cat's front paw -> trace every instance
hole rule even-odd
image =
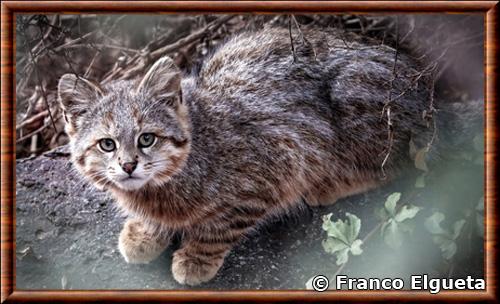
[[[119,236],[119,250],[127,263],[141,264],[148,263],[158,257],[165,249],[169,243],[169,238],[163,235],[149,231],[143,223],[135,219],[129,219],[125,224]]]
[[[189,255],[186,255],[182,248],[174,253],[172,264],[172,273],[175,280],[180,283],[194,286],[210,280],[215,276],[222,265],[224,260],[224,257],[198,257]]]

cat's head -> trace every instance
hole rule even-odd
[[[138,190],[147,184],[152,185],[162,185],[182,169],[190,150],[190,125],[187,107],[182,101],[181,82],[181,73],[170,58],[164,57],[156,62],[140,82],[125,81],[113,83],[104,87],[72,74],[62,75],[58,87],[58,97],[66,118],[66,131],[70,138],[72,158],[74,164],[79,171],[101,188],[109,187],[130,191]]]

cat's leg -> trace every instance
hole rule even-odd
[[[170,240],[170,235],[165,231],[161,229],[157,226],[155,227],[146,224],[136,219],[128,219],[125,224],[119,236],[119,250],[120,252],[128,263],[147,263],[157,258],[166,248],[169,244]]]
[[[224,230],[220,228],[215,230],[207,229],[197,232],[197,235],[191,237],[183,241],[182,247],[174,253],[172,263],[172,273],[175,280],[181,284],[196,285],[210,280],[215,276],[222,265],[225,257],[231,249],[243,236],[256,221],[250,219],[247,221],[241,221],[229,223]]]
[[[175,280],[180,283],[193,286],[210,280],[215,276],[222,265],[225,257],[229,252],[233,245],[231,244],[202,243],[195,241],[189,241],[183,245],[183,247],[174,253],[172,263],[172,273]]]

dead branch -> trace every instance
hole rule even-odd
[[[51,123],[50,121],[46,123],[43,126],[32,132],[28,134],[23,136],[16,140],[16,143],[20,143],[30,138],[35,135],[40,133],[46,129],[47,127],[51,125]],[[60,118],[59,116],[58,119]]]
[[[311,47],[316,59],[316,50],[307,38],[305,29],[313,27],[339,28],[344,32],[361,32],[381,43],[367,46],[356,45],[343,36],[333,43],[327,43],[331,49],[344,49],[357,52],[367,49],[385,48],[385,37],[389,37],[387,44],[393,46],[396,25],[405,23],[395,22],[395,18],[382,16],[332,15],[287,15],[270,16],[224,16],[182,17],[180,22],[170,18],[158,19],[152,33],[146,27],[137,35],[124,31],[130,24],[122,21],[128,16],[106,17],[95,15],[76,16],[65,15],[20,17],[17,29],[20,34],[18,42],[21,48],[16,59],[17,77],[16,88],[19,118],[16,129],[21,140],[28,133],[48,122],[62,131],[62,120],[49,120],[49,116],[58,116],[54,103],[58,77],[69,72],[79,76],[93,79],[105,84],[111,81],[138,77],[157,59],[165,55],[171,56],[180,68],[187,71],[197,67],[209,50],[225,39],[229,34],[244,31],[261,29],[267,26],[288,28],[293,62],[300,60],[301,46]],[[383,167],[390,161],[391,141],[396,138],[397,126],[392,126],[396,109],[391,104],[403,97],[431,74],[441,86],[444,71],[448,68],[455,69],[451,57],[455,52],[446,53],[447,49],[459,45],[467,49],[475,49],[484,33],[477,31],[469,31],[470,35],[444,37],[445,21],[429,28],[417,18],[411,18],[398,37],[398,45],[415,40],[424,31],[426,44],[417,44],[413,56],[415,60],[430,63],[410,77],[406,87],[395,90],[397,71],[393,69],[392,89],[385,103],[380,118],[387,121],[387,151],[383,150]],[[64,133],[45,127],[42,134],[32,146],[25,140],[18,147],[20,153],[25,155],[34,149],[39,153],[47,150],[47,145],[59,144],[58,138]],[[429,106],[424,116],[430,129],[435,125],[432,115],[433,106]],[[437,136],[434,131],[430,146]],[[397,67],[396,59],[393,68]],[[62,142],[68,139],[61,137]]]
[[[202,38],[208,34],[215,31],[225,23],[235,17],[234,15],[221,17],[212,22],[204,28],[169,45],[161,47],[153,51],[144,49],[137,55],[130,60],[122,67],[117,67],[112,71],[106,75],[102,81],[103,84],[107,83],[112,80],[121,80],[133,78],[143,72],[150,63],[153,62],[163,56],[179,49],[182,47]]]
[[[50,109],[50,106],[48,102],[47,95],[45,91],[44,87],[41,81],[41,79],[38,68],[34,60],[35,60],[31,49],[29,49],[30,60],[32,65],[34,66],[34,68],[36,79],[41,90],[42,96],[51,122],[55,132],[57,133],[57,128]]]
[[[50,23],[46,32],[37,44],[33,48],[33,53],[38,53],[38,51],[43,45],[45,48],[45,42],[50,36],[55,28],[56,25],[59,21],[59,15],[55,15]]]
[[[291,48],[293,59],[293,63],[296,63],[297,61],[297,56],[295,50],[295,48],[293,40],[292,28],[292,24],[291,19],[292,19],[292,15],[289,15],[289,19],[288,26],[290,40]]]
[[[38,113],[33,116],[29,117],[16,126],[16,131],[21,129],[26,126],[31,124],[37,121],[42,120],[48,115],[48,110],[44,110],[44,111]]]
[[[388,106],[386,111],[387,115],[387,130],[388,146],[386,154],[381,165],[382,174],[383,178],[386,178],[385,167],[392,151],[393,144],[394,140],[394,128],[391,119],[391,106]]]
[[[135,54],[139,54],[141,52],[140,51],[125,47],[116,45],[109,44],[93,43],[91,45],[87,44],[73,44],[66,47],[67,49],[82,48],[86,48],[97,49],[95,48],[104,49],[113,49],[125,52],[127,52]]]
[[[434,142],[437,135],[437,129],[435,116],[436,110],[434,106],[434,101],[435,79],[435,75],[431,80],[429,94],[429,107],[427,111],[424,111],[423,116],[424,120],[426,120],[428,128],[429,126],[430,128],[430,121],[432,121],[433,129],[432,137],[426,146],[426,151],[428,152]]]
[[[297,30],[302,43],[302,45],[309,45],[311,48],[313,52],[314,56],[314,60],[317,60],[317,53],[315,48],[313,44],[307,39],[303,33],[297,20],[293,14],[292,13],[289,17],[288,27],[291,45],[294,62],[295,63],[297,59],[297,57],[295,47],[293,40],[291,21],[293,20],[294,23]]]
[[[391,79],[390,84],[388,95],[388,100],[384,105],[382,111],[382,116],[385,112],[387,115],[387,130],[388,134],[387,138],[389,143],[388,144],[387,152],[381,165],[381,169],[383,178],[386,178],[385,167],[392,151],[393,142],[394,138],[394,130],[391,118],[391,105],[393,101],[392,98],[394,82],[397,78],[397,66],[399,50],[399,40],[398,21],[396,17],[396,31],[395,52],[392,72],[393,76]]]

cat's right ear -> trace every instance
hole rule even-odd
[[[96,101],[103,96],[103,91],[98,85],[93,83],[90,81],[72,74],[65,74],[60,78],[58,86],[58,99],[65,115],[65,119],[69,122],[83,113],[88,109],[89,104]]]
[[[168,105],[174,105],[181,102],[181,72],[172,59],[166,56],[156,61],[140,82],[136,89],[137,92],[144,94],[151,98],[160,100],[164,99]]]

